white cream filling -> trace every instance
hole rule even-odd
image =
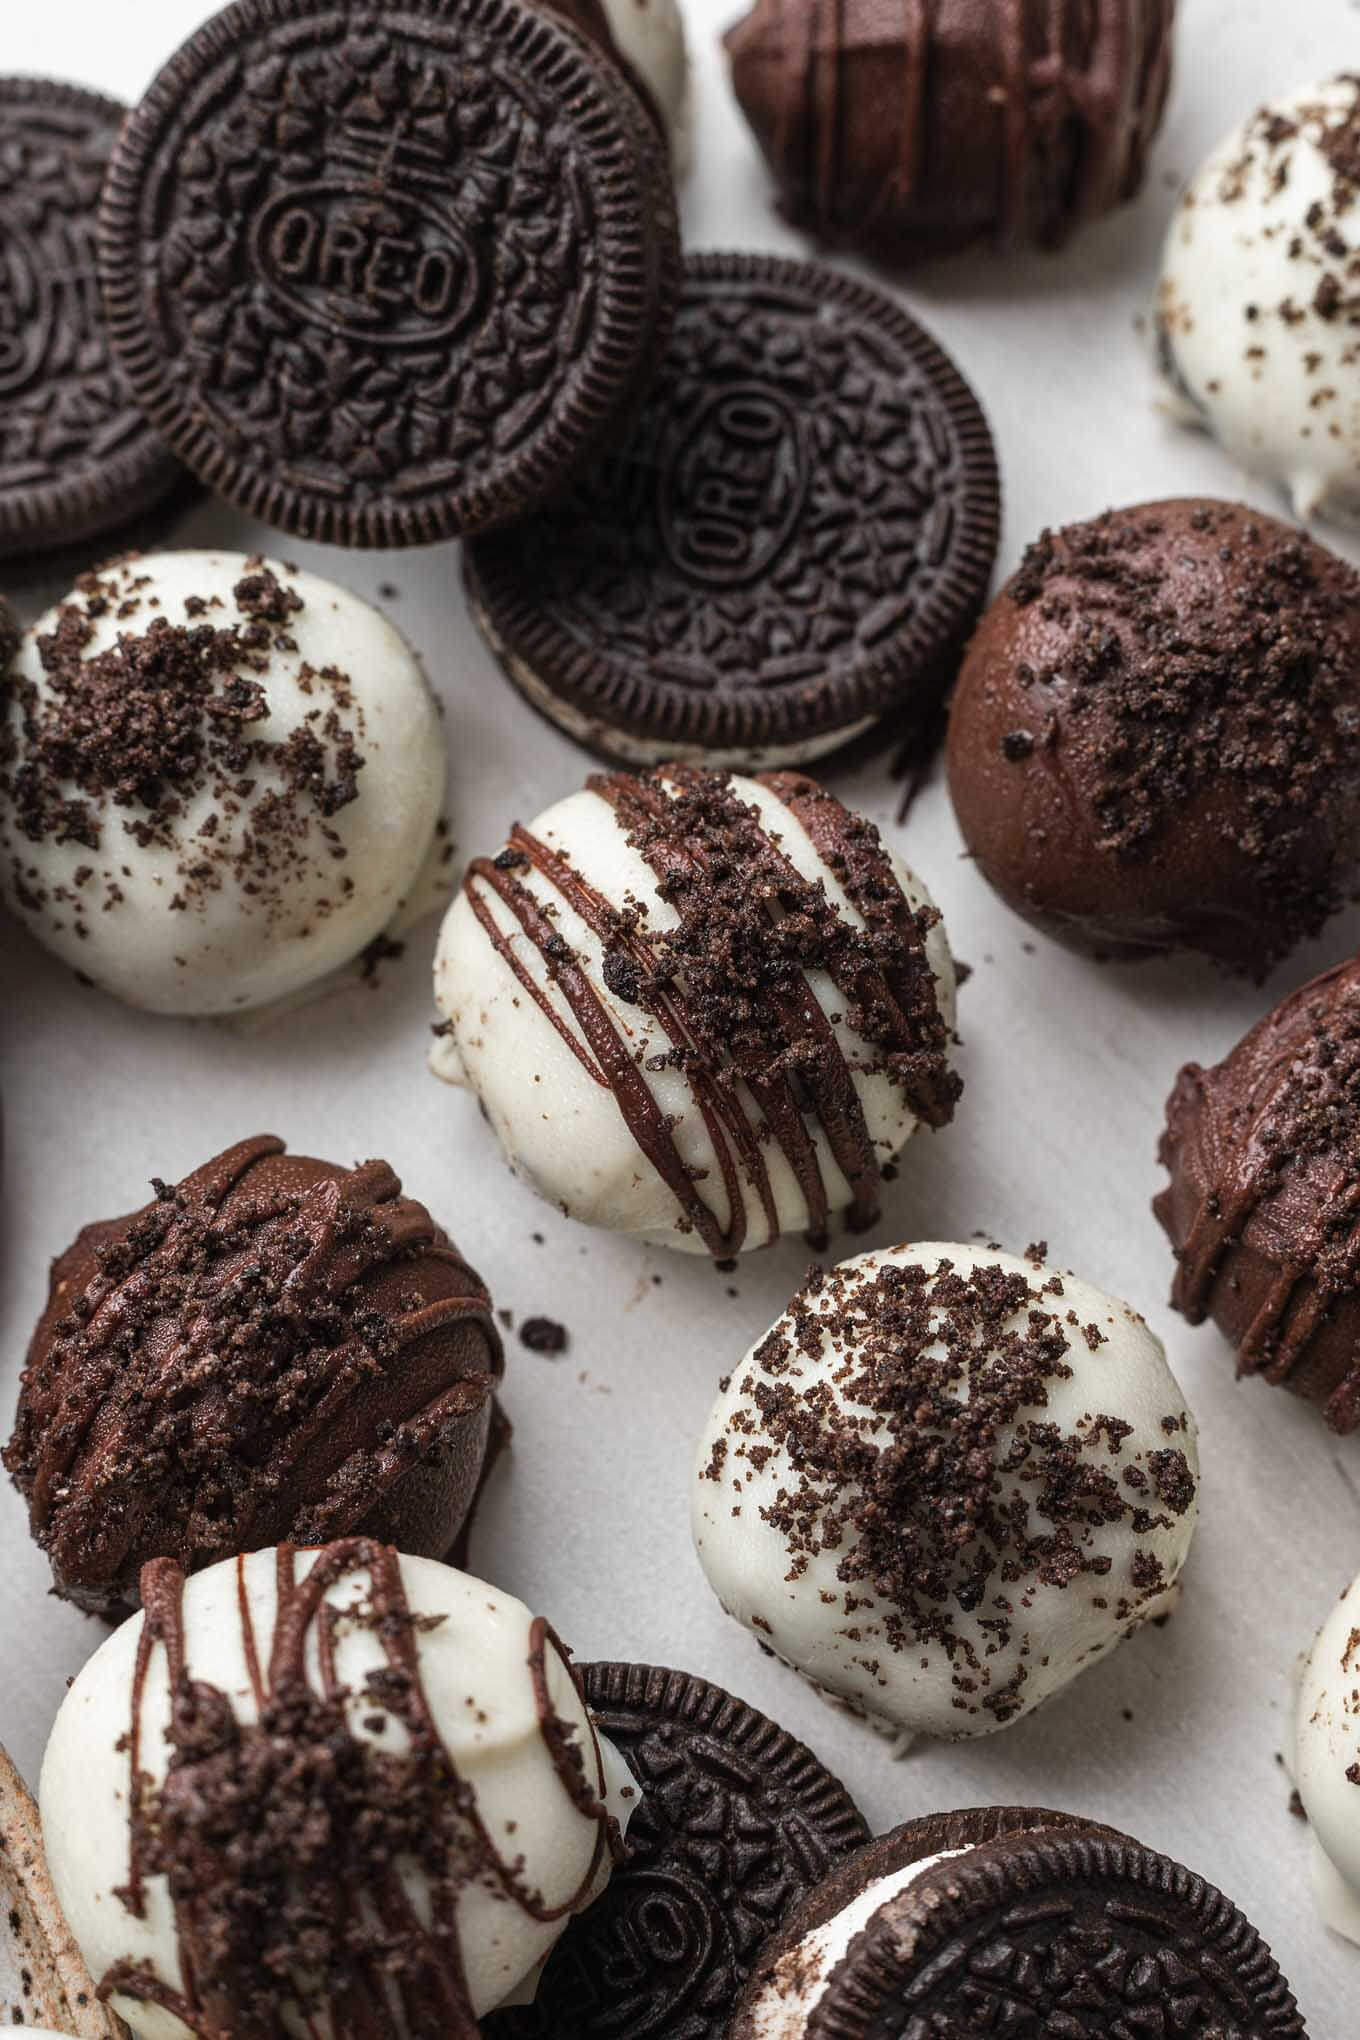
[[[802,2040],[807,2022],[829,1987],[833,1973],[845,1957],[852,1940],[865,1929],[888,1901],[907,1889],[941,1863],[972,1853],[973,1847],[938,1852],[870,1882],[840,1913],[805,1936],[777,1965],[770,1984],[751,2010],[748,2040]]]

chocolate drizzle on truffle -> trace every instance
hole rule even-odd
[[[595,774],[587,787],[615,812],[630,844],[654,872],[659,895],[680,917],[674,927],[648,929],[640,904],[609,902],[557,851],[516,824],[505,852],[472,863],[464,887],[485,935],[594,1081],[612,1091],[631,1134],[715,1259],[741,1250],[748,1225],[743,1179],[755,1187],[771,1240],[780,1230],[764,1142],[774,1138],[800,1185],[814,1238],[825,1237],[831,1202],[811,1119],[851,1189],[850,1225],[869,1225],[877,1215],[880,1168],[845,1052],[808,982],[808,972],[825,972],[842,997],[846,1019],[924,1123],[947,1124],[961,1087],[946,1063],[947,1034],[924,944],[936,912],[910,909],[873,828],[811,782],[788,772],[760,780],[790,809],[866,924],[857,928],[838,911],[822,885],[805,879],[723,773],[670,765],[644,776]],[[672,1046],[643,1067],[548,910],[517,874],[528,866],[549,883],[604,947],[603,982],[617,1000],[639,1006],[661,1024]],[[687,1163],[645,1071],[670,1066],[684,1073],[718,1159],[729,1217],[725,1225]],[[502,901],[540,955],[577,1025],[573,1030],[492,914],[487,893]]]
[[[1057,247],[1079,226],[1132,196],[1138,190],[1169,87],[1174,0],[888,0],[758,0],[754,10],[726,36],[735,89],[795,220],[907,261],[985,234],[1001,244],[1029,241]]]
[[[89,1228],[55,1267],[52,1300],[30,1348],[14,1435],[4,1453],[63,1593],[102,1611],[134,1598],[140,1564],[154,1556],[172,1556],[189,1569],[290,1536],[309,1542],[375,1529],[431,1556],[445,1556],[467,1515],[487,1452],[502,1350],[484,1287],[422,1205],[406,1197],[389,1165],[374,1160],[351,1170],[284,1154],[282,1141],[262,1135],[231,1148],[130,1219]]]
[[[292,1545],[277,1553],[277,1614],[267,1651],[254,1631],[241,1560],[237,1560],[242,1641],[253,1684],[257,1720],[243,1723],[226,1693],[193,1677],[186,1647],[182,1571],[169,1560],[154,1561],[142,1574],[145,1623],[138,1643],[130,1726],[130,1879],[118,1896],[140,1918],[149,1878],[166,1878],[179,1942],[180,1987],[138,1962],[116,1962],[99,1982],[101,1998],[116,1994],[166,2008],[203,2040],[277,2040],[287,2012],[307,2032],[330,2031],[337,2040],[387,2040],[396,2031],[478,2040],[456,1914],[461,1893],[480,1882],[539,1923],[562,1919],[582,1905],[619,1834],[604,1802],[605,1777],[598,1743],[590,1754],[553,1708],[546,1679],[549,1650],[571,1671],[561,1646],[541,1618],[532,1626],[526,1676],[532,1683],[538,1729],[563,1792],[598,1831],[589,1870],[565,1903],[551,1907],[501,1855],[442,1737],[422,1684],[419,1639],[424,1620],[408,1606],[397,1553],[368,1539],[346,1539],[324,1548],[302,1579]],[[353,1733],[337,1671],[336,1642],[342,1624],[365,1623],[380,1641],[386,1665],[366,1675],[365,1697],[402,1727],[408,1742],[401,1755]],[[142,1718],[148,1674],[156,1650],[165,1651],[172,1699],[171,1757],[159,1788],[142,1766]],[[329,1600],[330,1591],[353,1573],[367,1575],[367,1597],[353,1606]],[[413,1896],[412,1877],[425,1888],[424,1907]],[[314,1647],[317,1684],[307,1671]]]
[[[1237,1346],[1239,1373],[1285,1385],[1321,1406],[1332,1429],[1346,1434],[1360,1427],[1360,961],[1353,959],[1299,989],[1257,1024],[1220,1065],[1206,1071],[1193,1063],[1180,1071],[1159,1152],[1173,1179],[1153,1205],[1177,1252],[1172,1302],[1195,1324],[1212,1315]]]

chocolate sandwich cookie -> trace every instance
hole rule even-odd
[[[558,15],[512,0],[414,0],[399,10],[321,0],[240,0],[207,22],[167,63],[128,122],[111,164],[101,219],[101,265],[110,333],[139,401],[186,464],[232,503],[299,536],[351,545],[408,546],[481,529],[530,510],[591,459],[648,385],[669,322],[678,273],[678,235],[665,144],[620,67]]]
[[[1287,1984],[1261,1937],[1226,1898],[1188,1869],[1109,1828],[1072,1815],[1031,1808],[988,1807],[915,1820],[879,1839],[841,1865],[765,1945],[730,2027],[730,2040],[923,2040],[938,2034],[1041,2034],[1081,2040],[1128,2035],[1223,2035],[1225,2040],[1304,2040],[1304,2024]]]
[[[570,1925],[547,1965],[533,2006],[499,2011],[483,2021],[485,2040],[695,2040],[723,2040],[733,2004],[770,1933],[868,1833],[848,1794],[804,1746],[749,1706],[700,1678],[645,1665],[595,1663],[577,1667],[597,1729],[623,1756],[643,1792],[627,1828],[627,1856],[590,1912]]]
[[[95,537],[122,524],[172,489],[181,471],[142,415],[109,348],[99,294],[95,236],[100,188],[125,109],[118,102],[67,85],[34,78],[0,78],[0,557]]]
[[[671,345],[634,431],[560,501],[467,549],[464,567],[474,614],[506,673],[538,709],[589,747],[624,762],[793,763],[830,751],[887,715],[917,730],[936,710],[985,596],[999,533],[999,483],[991,434],[972,391],[932,337],[886,297],[830,270],[768,257],[714,254],[689,260]]]

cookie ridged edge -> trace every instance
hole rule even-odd
[[[130,521],[156,505],[175,488],[182,471],[176,458],[161,444],[149,422],[134,446],[101,458],[99,465],[104,483],[59,479],[33,484],[20,495],[0,494],[0,558],[20,558],[49,548],[91,541],[117,532]],[[0,74],[0,105],[28,105],[75,109],[108,120],[116,130],[128,116],[126,104],[108,95],[44,76]],[[124,399],[130,416],[139,406],[130,386]]]
[[[1055,1885],[1112,1880],[1172,1901],[1190,1915],[1218,1972],[1230,1978],[1254,2031],[1273,2040],[1307,2040],[1305,2025],[1291,1991],[1264,1939],[1234,1904],[1214,1886],[1173,1859],[1110,1832],[1030,1841],[958,1871],[975,1896],[938,1884],[888,1900],[850,1947],[807,2023],[807,2040],[872,2040],[875,2022],[910,2010],[899,2001],[903,1962],[926,1965],[956,1927],[962,1927],[977,1910],[979,1885],[983,1906],[1002,1907]]]
[[[668,172],[658,177],[651,157],[664,164],[663,146],[633,89],[609,58],[560,17],[516,0],[406,0],[405,10],[437,23],[466,18],[498,35],[526,71],[535,71],[547,93],[580,93],[582,146],[596,153],[603,202],[600,215],[623,244],[601,304],[606,308],[592,368],[572,395],[570,420],[556,415],[527,457],[521,452],[489,478],[418,503],[373,503],[359,509],[306,492],[234,455],[172,383],[140,308],[143,272],[139,229],[140,197],[186,94],[208,68],[273,30],[337,12],[335,0],[234,0],[191,35],[165,63],[124,125],[106,177],[99,221],[100,266],[106,323],[115,354],[138,402],[178,456],[204,483],[237,508],[293,536],[320,542],[382,549],[432,543],[492,527],[551,495],[592,457],[670,326],[676,293],[667,273],[678,272],[679,223]],[[661,217],[647,207],[660,191]]]
[[[633,739],[735,752],[768,750],[815,739],[901,710],[924,722],[948,689],[968,636],[985,604],[1000,538],[1002,491],[994,440],[979,398],[949,354],[924,326],[881,292],[829,267],[779,256],[706,250],[688,258],[682,278],[705,282],[796,287],[885,329],[925,375],[957,435],[964,496],[958,556],[951,564],[946,592],[936,589],[905,631],[894,635],[892,652],[862,654],[833,684],[810,682],[797,692],[706,696],[670,688],[653,695],[647,681],[599,647],[584,646],[522,592],[514,558],[473,544],[463,556],[468,593],[484,610],[502,646],[492,651],[514,684],[516,675],[502,653],[530,668],[545,687],[599,726],[594,746],[608,756],[610,728]],[[924,698],[912,700],[913,684],[924,684]]]

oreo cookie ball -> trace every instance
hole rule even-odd
[[[439,711],[417,656],[383,615],[343,588],[285,564],[219,551],[131,555],[89,574],[5,656],[5,620],[0,616],[0,897],[40,942],[88,980],[139,1008],[188,1016],[236,1012],[288,997],[349,962],[382,932],[415,890],[434,848],[446,777]]]
[[[1355,1235],[1355,1208],[1360,1196],[1360,959],[1350,959],[1281,1000],[1216,1067],[1184,1066],[1169,1100],[1159,1155],[1171,1178],[1153,1206],[1177,1256],[1172,1302],[1193,1324],[1212,1319],[1236,1349],[1239,1375],[1260,1375],[1317,1405],[1334,1431],[1348,1433],[1360,1426],[1360,1258]]]
[[[1317,933],[1345,896],[1360,857],[1360,573],[1297,531],[1239,505],[1187,498],[1115,511],[1040,537],[982,620],[965,660],[954,697],[948,743],[949,782],[959,826],[981,873],[1015,911],[1073,947],[1130,958],[1183,948],[1201,951],[1225,968],[1261,977],[1300,940]]]
[[[4,1463],[28,1505],[32,1531],[50,1559],[57,1593],[101,1614],[135,1603],[141,1566],[168,1557],[190,1570],[282,1538],[311,1543],[354,1533],[392,1537],[418,1555],[444,1558],[465,1526],[501,1424],[494,1401],[503,1354],[486,1289],[424,1206],[408,1197],[385,1161],[348,1168],[286,1153],[281,1140],[263,1135],[237,1143],[131,1216],[89,1225],[53,1264],[50,1299],[31,1343]]]
[[[692,1484],[692,1527],[699,1560],[724,1609],[813,1684],[889,1732],[961,1739],[990,1733],[1032,1712],[1141,1625],[1174,1607],[1198,1512],[1195,1428],[1157,1338],[1129,1306],[1044,1263],[1037,1247],[1022,1259],[992,1247],[923,1243],[869,1253],[814,1273],[782,1317],[729,1376],[702,1431]]]
[[[1165,106],[1171,71],[1174,0],[860,0],[824,12],[814,0],[760,0],[726,35],[734,88],[793,221],[830,238],[866,248],[889,262],[908,263],[982,239],[1003,250],[1030,243],[1050,249],[1137,193]]]
[[[768,1942],[729,2028],[729,2040],[926,2040],[926,2036],[1006,2033],[1063,2036],[1203,2035],[1235,2040],[1305,2040],[1304,2024],[1286,1981],[1259,1934],[1224,1896],[1184,1866],[1093,1820],[1038,1808],[992,1806],[916,1819],[873,1841],[838,1867]]]
[[[444,1020],[430,1061],[438,1077],[474,1091],[515,1170],[569,1217],[720,1260],[802,1228],[823,1239],[835,1215],[863,1228],[877,1216],[883,1171],[920,1126],[949,1122],[962,1087],[951,1066],[954,973],[942,924],[924,889],[867,823],[810,780],[790,772],[744,777],[677,764],[645,775],[599,774],[526,827],[515,823],[500,853],[474,859],[441,931],[435,962],[435,998]]]
[[[300,2035],[377,2040],[480,2040],[480,2018],[505,1999],[531,1996],[541,1964],[571,1921],[605,1887],[638,1791],[621,1758],[594,1724],[567,1654],[547,1623],[516,1599],[463,1572],[353,1536],[307,1551],[287,1544],[226,1561],[190,1578],[168,1560],[144,1569],[141,1611],[107,1639],[74,1679],[55,1720],[41,1769],[40,1810],[55,1890],[102,1997],[145,2040],[277,2040]]]
[[[1353,73],[1302,88],[1254,112],[1220,144],[1190,183],[1168,232],[1157,307],[1160,352],[1173,406],[1184,422],[1212,432],[1238,467],[1276,483],[1288,492],[1295,514],[1360,526],[1360,404],[1356,392],[1360,329],[1355,280],[1360,271],[1360,74]]]

